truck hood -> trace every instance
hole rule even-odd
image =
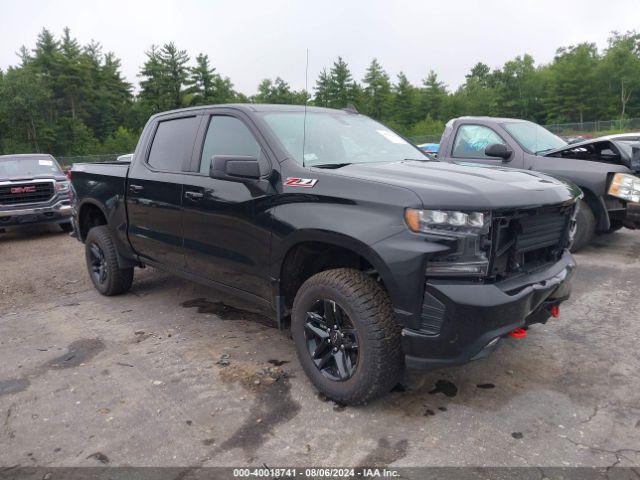
[[[350,164],[332,171],[333,174],[404,187],[413,191],[419,196],[425,208],[454,209],[468,210],[472,209],[489,210],[532,207],[575,201],[581,194],[580,189],[572,183],[535,172],[506,168],[486,166],[466,166],[434,161],[408,161],[399,162]]]
[[[636,142],[616,141],[605,138],[594,139],[567,145],[563,147],[545,152],[543,156],[548,157],[556,157],[605,163],[622,165],[637,173],[640,173],[640,142]]]
[[[8,182],[6,181],[15,182],[26,182],[34,180],[49,180],[64,181],[68,178],[62,173],[58,175],[53,174],[39,175],[33,175],[11,176],[12,177],[5,176],[0,176],[0,182]]]

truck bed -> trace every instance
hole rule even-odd
[[[71,173],[75,190],[80,203],[85,197],[90,196],[97,199],[101,202],[105,202],[115,194],[121,198],[124,198],[126,182],[130,162],[105,162],[103,163],[82,163],[74,164],[71,169]]]

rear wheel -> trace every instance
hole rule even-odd
[[[110,231],[107,226],[103,225],[92,228],[88,234],[85,243],[85,254],[88,271],[91,279],[96,289],[102,294],[108,296],[120,294],[129,290],[132,284],[133,276],[133,268],[119,268],[117,258],[116,248]]]
[[[576,229],[573,242],[571,248],[570,247],[571,252],[577,252],[591,243],[595,235],[596,221],[593,212],[585,200],[581,199],[578,205],[578,209],[576,217]]]
[[[360,271],[349,269],[335,269],[319,273],[308,279],[302,286],[295,297],[292,314],[292,334],[299,359],[305,372],[318,390],[333,400],[347,404],[360,404],[371,400],[389,391],[397,382],[403,367],[403,356],[400,341],[400,328],[395,322],[390,301],[386,293],[377,282]]]

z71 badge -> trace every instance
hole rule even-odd
[[[284,183],[284,186],[310,188],[314,187],[318,180],[316,179],[308,179],[302,178],[288,177]]]

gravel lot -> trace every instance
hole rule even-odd
[[[579,264],[572,299],[563,305],[560,318],[531,329],[526,340],[507,340],[492,357],[460,367],[426,373],[410,372],[391,395],[365,407],[345,408],[318,397],[298,365],[292,343],[258,312],[242,311],[243,305],[203,287],[151,269],[138,270],[131,293],[106,299],[93,290],[85,270],[82,245],[53,227],[0,233],[0,466],[170,466],[267,465],[518,466],[640,466],[640,291],[640,232],[622,231],[604,238],[576,257]]]

